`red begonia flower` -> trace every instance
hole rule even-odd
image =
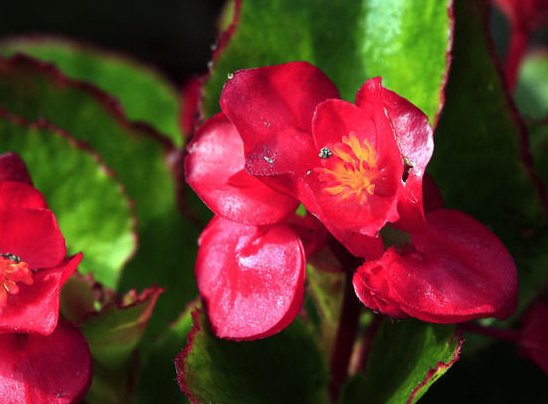
[[[383,246],[377,232],[388,222],[398,222],[403,229],[415,228],[424,222],[422,207],[422,177],[433,150],[432,133],[426,116],[410,103],[382,87],[380,77],[367,81],[358,94],[356,105],[338,99],[334,86],[322,72],[308,63],[294,62],[281,65],[237,72],[225,85],[220,101],[222,110],[236,127],[243,139],[248,172],[277,189],[297,198],[354,254],[373,259],[381,255]]]
[[[544,301],[540,301],[532,306],[525,314],[521,321],[520,337],[518,342],[522,353],[528,357],[544,370],[544,372],[548,374],[548,312],[548,302]]]
[[[292,196],[296,195],[296,178],[306,173],[318,158],[311,135],[312,119],[316,106],[326,99],[339,98],[338,90],[326,75],[313,65],[305,62],[292,62],[285,64],[238,71],[225,84],[220,100],[221,109],[238,130],[244,143],[246,167],[250,174],[261,177],[263,181]]]
[[[24,184],[7,183],[18,185],[13,187],[16,191],[12,200],[8,194],[3,194],[0,198],[0,266],[0,332],[27,332],[48,335],[55,329],[59,313],[59,297],[61,286],[75,269],[81,260],[81,254],[65,259],[66,255],[65,242],[52,212],[42,208],[15,208],[11,206],[13,200],[31,201],[31,205],[37,201],[41,204],[42,200],[35,198],[20,198],[28,190]],[[34,195],[30,191],[28,195]]]
[[[24,162],[17,154],[13,153],[5,153],[0,155],[0,182],[5,181],[22,182],[32,186],[32,181],[28,171]]]
[[[394,317],[413,317],[425,321],[437,323],[452,323],[490,316],[504,319],[514,311],[517,303],[517,277],[514,261],[497,237],[479,222],[461,212],[444,209],[440,209],[427,214],[427,226],[423,231],[411,234],[412,244],[399,249],[389,248],[380,260],[367,262],[359,268],[354,277],[354,288],[361,301],[370,308]]]
[[[303,246],[297,234],[286,225],[277,225],[260,227],[244,225],[221,218],[215,217],[201,235],[195,269],[198,287],[206,305],[212,328],[218,337],[238,340],[248,340],[268,337],[282,330],[293,320],[300,310],[304,294],[305,270],[305,256]]]
[[[188,147],[188,154],[185,161],[186,181],[213,212],[227,219],[247,224],[262,225],[275,223],[283,220],[293,213],[298,205],[298,201],[274,190],[246,172],[243,145],[241,138],[236,129],[221,112],[208,120],[197,132],[193,141]]]
[[[0,399],[1,403],[75,403],[83,399],[90,385],[92,372],[92,361],[87,342],[79,330],[67,324],[63,321],[59,321],[53,333],[47,336],[27,334],[0,334]]]

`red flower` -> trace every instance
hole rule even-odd
[[[92,359],[86,341],[79,330],[60,320],[52,334],[47,336],[27,334],[0,334],[0,400],[4,403],[71,403],[78,402],[83,399],[91,381],[91,375]]]
[[[299,312],[304,294],[305,266],[305,258],[303,246],[296,233],[287,226],[282,224],[262,227],[244,225],[216,217],[210,223],[201,236],[199,242],[200,246],[195,268],[199,291],[205,302],[214,333],[219,337],[240,340],[263,338],[275,334],[287,326]]]
[[[356,106],[338,99],[336,88],[322,72],[308,63],[297,62],[237,72],[225,85],[220,101],[222,110],[238,130],[243,140],[248,172],[280,191],[297,198],[354,254],[369,257],[378,257],[382,252],[382,244],[377,233],[386,223],[399,221],[403,228],[420,226],[423,221],[421,183],[425,167],[432,153],[432,132],[425,115],[404,99],[383,88],[379,78],[367,81],[358,93]]]
[[[362,302],[372,309],[394,317],[412,317],[435,323],[455,323],[483,317],[506,318],[514,311],[517,303],[517,276],[514,261],[497,237],[476,220],[458,211],[439,209],[427,215],[427,226],[423,231],[411,233],[412,244],[399,249],[389,248],[380,260],[367,262],[355,273],[353,281],[356,293]]]
[[[44,198],[36,189],[24,183],[5,181],[0,184],[0,333],[6,332],[50,334],[55,328],[59,314],[59,297],[61,286],[75,269],[81,260],[82,254],[67,258],[65,242],[52,212],[48,210]],[[7,178],[5,170],[0,176]]]

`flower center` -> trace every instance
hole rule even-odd
[[[377,157],[374,149],[367,140],[360,141],[355,134],[351,133],[347,136],[344,136],[341,142],[336,144],[331,151],[325,147],[320,151],[320,156],[323,160],[323,167],[318,170],[320,174],[319,179],[325,184],[324,191],[330,195],[338,196],[344,199],[355,196],[361,204],[366,201],[368,197],[374,194],[375,188],[373,181],[377,173]]]
[[[16,284],[20,282],[31,286],[33,283],[32,273],[28,264],[15,255],[13,254],[8,253],[4,254],[0,254],[0,308],[5,307],[7,303],[8,296],[16,294],[19,292],[19,286]]]

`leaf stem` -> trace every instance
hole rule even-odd
[[[359,352],[357,354],[357,358],[354,369],[351,369],[351,374],[354,374],[360,371],[366,371],[366,367],[373,344],[376,335],[382,322],[383,318],[382,316],[375,314],[371,323],[367,327],[364,333],[362,338],[362,342],[359,348]]]
[[[337,241],[333,239],[330,244],[332,250],[339,260],[346,271],[346,275],[343,302],[334,346],[331,359],[329,391],[333,402],[339,397],[340,390],[348,375],[350,360],[358,331],[360,313],[362,306],[355,294],[352,281],[354,270],[361,264],[361,260],[351,254]]]

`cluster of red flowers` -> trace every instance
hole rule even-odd
[[[216,215],[201,236],[196,271],[199,290],[206,305],[214,332],[221,337],[240,340],[267,337],[286,327],[300,311],[304,293],[306,258],[335,239],[350,253],[365,260],[354,274],[353,282],[357,296],[368,308],[395,317],[414,317],[428,322],[451,323],[491,316],[503,319],[512,313],[516,305],[517,281],[513,259],[495,235],[474,219],[461,212],[442,208],[434,194],[422,194],[436,185],[423,186],[425,170],[433,151],[433,132],[424,113],[405,99],[383,87],[380,78],[369,79],[358,92],[355,104],[341,100],[336,87],[319,69],[305,62],[293,63],[240,71],[230,76],[222,92],[220,103],[222,112],[205,122],[189,146],[185,167],[187,181]],[[406,234],[407,243],[385,247],[380,231],[388,226]],[[295,212],[300,203],[307,209],[305,217]]]
[[[0,357],[0,402],[63,403],[73,402],[83,398],[91,380],[91,358],[87,343],[78,329],[59,318],[60,295],[61,287],[74,271],[82,259],[82,253],[67,258],[65,242],[53,213],[49,210],[42,194],[34,188],[24,163],[17,155],[9,153],[0,155]]]

